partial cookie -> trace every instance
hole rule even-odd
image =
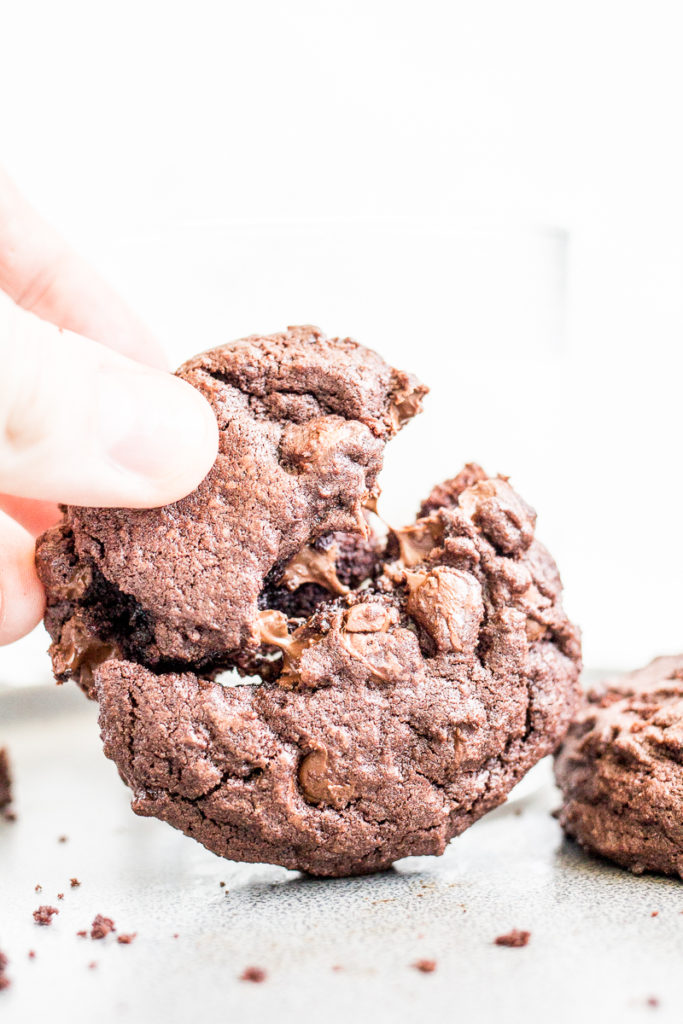
[[[214,466],[197,490],[176,504],[149,510],[65,507],[63,523],[44,535],[37,544],[37,567],[48,598],[45,622],[52,639],[51,655],[57,679],[75,678],[89,690],[94,667],[109,657],[122,657],[159,669],[191,668],[206,671],[249,663],[261,650],[259,619],[264,591],[291,614],[310,614],[322,592],[309,589],[299,594],[299,607],[288,595],[304,584],[324,584],[323,597],[332,585],[342,594],[376,568],[363,509],[374,504],[385,442],[418,410],[425,388],[409,375],[391,368],[375,353],[348,339],[328,339],[315,327],[297,327],[269,337],[251,337],[199,355],[181,367],[177,373],[203,393],[216,413],[220,430],[219,454]]]
[[[500,802],[533,764],[557,747],[577,706],[580,653],[578,635],[561,608],[561,587],[554,562],[534,536],[534,516],[503,479],[486,479],[480,470],[480,482],[462,491],[457,507],[439,509],[397,535],[402,554],[371,587],[325,602],[307,622],[293,630],[280,612],[262,612],[264,636],[282,651],[276,682],[227,688],[189,672],[160,674],[129,661],[110,661],[94,672],[105,749],[134,793],[133,810],[167,821],[222,856],[238,860],[275,863],[319,875],[338,876],[381,870],[403,856],[442,853],[450,839]]]
[[[8,751],[4,748],[0,748],[0,812],[6,812],[10,809],[12,802],[12,783]]]
[[[658,658],[645,668],[605,682],[589,692],[556,759],[555,774],[564,798],[560,819],[564,830],[586,848],[638,873],[650,871],[683,877],[683,655]]]

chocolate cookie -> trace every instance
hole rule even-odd
[[[582,846],[640,874],[646,870],[683,877],[683,655],[659,658],[643,669],[609,680],[589,692],[556,759],[555,774],[564,798],[559,820],[567,834],[578,840]]]
[[[221,427],[220,459],[197,491],[176,505],[152,511],[65,509],[64,522],[39,542],[38,567],[48,593],[47,625],[53,635],[53,661],[58,678],[73,676],[99,700],[104,749],[134,793],[134,810],[167,821],[230,859],[277,863],[324,876],[376,871],[409,854],[441,854],[449,840],[502,800],[526,771],[560,742],[576,705],[580,654],[578,636],[561,607],[561,585],[554,562],[535,537],[535,516],[503,478],[490,479],[475,465],[433,492],[420,519],[403,530],[392,531],[385,552],[367,527],[365,510],[374,507],[384,442],[417,410],[425,389],[352,341],[326,340],[315,329],[299,328],[271,338],[251,338],[197,357],[179,371],[211,400]],[[266,682],[224,686],[214,675],[227,665],[258,674]]]
[[[251,337],[193,358],[177,374],[199,389],[213,406],[220,426],[219,455],[213,468],[195,492],[176,504],[149,510],[65,508],[63,524],[44,535],[37,544],[37,568],[49,598],[45,624],[55,642],[50,650],[57,679],[75,678],[88,690],[94,667],[109,656],[123,657],[160,670],[190,666],[205,671],[248,662],[262,650],[258,616],[262,606],[286,608],[290,614],[309,614],[318,599],[355,587],[374,570],[375,556],[363,511],[375,501],[384,444],[418,409],[425,390],[413,377],[391,369],[377,354],[348,339],[327,339],[317,328],[299,327],[271,337]],[[300,591],[298,608],[288,594],[306,582],[319,590]]]

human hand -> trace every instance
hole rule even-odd
[[[165,371],[165,358],[155,339],[115,293],[35,213],[0,169],[0,294],[0,357],[0,645],[11,642],[33,629],[43,614],[44,596],[35,571],[34,538],[59,518],[56,502],[94,506],[153,507],[180,499],[199,484],[216,459],[218,431],[214,414],[205,399],[187,383]]]

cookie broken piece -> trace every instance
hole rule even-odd
[[[41,537],[37,546],[37,568],[48,598],[45,622],[51,636],[53,668],[59,681],[74,677],[88,692],[96,667],[109,657],[122,657],[157,669],[191,667],[205,671],[242,664],[260,651],[258,613],[265,606],[308,615],[329,592],[343,593],[373,571],[375,556],[363,509],[375,500],[385,443],[418,408],[426,389],[411,376],[389,367],[377,354],[348,339],[328,339],[315,327],[297,327],[269,337],[250,337],[197,356],[179,369],[178,375],[197,388],[213,406],[220,428],[219,452],[215,465],[197,490],[176,504],[148,510],[65,507],[62,523]]]
[[[308,620],[290,631],[282,613],[270,612],[268,640],[285,651],[278,682],[227,688],[190,672],[157,673],[131,661],[107,661],[94,672],[105,750],[134,794],[134,811],[166,820],[220,855],[237,860],[275,863],[330,877],[382,870],[403,856],[442,853],[450,839],[498,804],[533,764],[558,746],[578,703],[579,636],[561,609],[561,587],[554,562],[533,535],[533,516],[520,523],[519,505],[507,481],[496,479],[465,489],[459,507],[438,509],[415,525],[434,539],[431,551],[411,569],[394,560],[372,586],[326,601]]]
[[[683,655],[658,658],[644,668],[606,681],[588,693],[556,758],[555,775],[564,797],[559,819],[566,833],[587,849],[637,873],[648,871],[683,877]]]

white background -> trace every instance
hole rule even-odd
[[[411,292],[411,311],[429,305],[428,330],[413,340],[399,329],[360,339],[436,385],[425,416],[397,441],[384,478],[388,512],[401,516],[437,478],[453,474],[467,458],[508,474],[539,511],[539,531],[558,560],[566,584],[568,609],[584,628],[586,661],[593,667],[637,665],[657,653],[681,649],[682,499],[680,446],[683,297],[682,17],[677,3],[448,2],[444,0],[272,0],[177,3],[8,0],[0,6],[0,136],[3,162],[36,206],[131,295],[169,344],[176,360],[246,330],[273,329],[272,272],[239,272],[239,232],[228,229],[185,265],[182,221],[289,221],[295,252],[302,253],[301,225],[322,220],[322,233],[357,226],[362,249],[365,218],[427,220],[455,231],[473,218],[504,224],[558,226],[568,233],[568,331],[540,352],[526,337],[527,322],[511,311],[509,328],[475,339],[475,321],[458,315],[457,275],[429,297],[397,272],[396,296]],[[11,681],[47,662],[28,660],[45,643],[42,636],[0,655],[0,681]],[[345,316],[342,287],[327,305],[292,310],[293,318],[308,321],[330,308]],[[351,327],[383,322],[369,287],[360,316],[350,315]],[[508,316],[499,267],[485,304]],[[212,294],[205,271],[217,252],[225,271]],[[326,288],[346,270],[328,254]],[[158,239],[148,248],[116,241],[142,235]],[[512,282],[524,279],[525,263],[509,259]],[[390,278],[383,261],[377,280],[386,295]],[[338,322],[323,322],[328,333],[351,329]],[[448,340],[433,329],[437,318]]]

